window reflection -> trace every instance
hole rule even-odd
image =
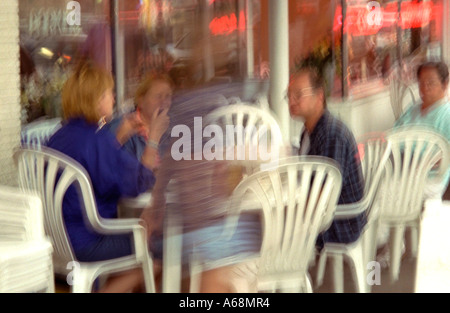
[[[51,118],[61,116],[61,107],[60,92],[72,66],[82,57],[90,57],[106,68],[111,69],[111,53],[109,13],[109,1],[79,0],[79,23],[68,23],[68,15],[75,12],[76,7],[68,9],[66,1],[47,0],[19,1],[20,35],[21,89],[22,123],[26,124],[43,117]]]

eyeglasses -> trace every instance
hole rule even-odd
[[[431,88],[435,87],[440,84],[439,83],[438,81],[433,80],[431,81],[422,81],[424,82],[419,81],[419,86],[422,87]]]
[[[314,95],[315,93],[310,91],[314,90],[315,89],[311,87],[307,87],[296,91],[288,91],[286,95],[286,99],[289,100],[298,101],[303,98],[309,96]]]

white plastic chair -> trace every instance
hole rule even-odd
[[[231,237],[240,213],[247,210],[260,209],[263,214],[263,236],[260,254],[256,261],[238,269],[243,275],[254,274],[256,278],[255,289],[259,292],[313,292],[308,272],[311,260],[314,255],[316,239],[319,233],[329,227],[333,218],[341,188],[342,178],[336,163],[331,159],[320,157],[302,157],[296,156],[281,160],[279,165],[266,170],[255,173],[243,180],[235,189],[230,201],[230,214],[225,235]],[[201,272],[198,262],[193,274]],[[245,273],[249,271],[254,273]]]
[[[283,154],[282,148],[285,143],[278,123],[274,116],[269,111],[256,106],[240,103],[217,108],[211,112],[206,116],[204,126],[209,125],[217,125],[222,129],[225,141],[226,148],[234,147],[236,154],[233,159],[257,160],[261,162],[247,163],[245,167],[247,175],[260,169],[255,166],[263,163],[269,163]],[[244,157],[238,153],[239,149],[246,153]],[[262,151],[267,152],[267,156],[263,155]],[[262,160],[266,157],[270,158],[270,160]],[[234,127],[230,132],[230,127]]]
[[[142,267],[147,292],[155,292],[152,260],[147,249],[146,231],[139,223],[139,219],[105,219],[99,216],[90,179],[86,171],[79,163],[63,154],[43,146],[40,151],[27,148],[16,150],[15,157],[18,162],[20,185],[23,189],[35,191],[43,200],[44,205],[45,231],[51,239],[54,249],[54,264],[56,273],[67,274],[68,269],[72,269],[73,279],[71,288],[73,292],[91,292],[94,281],[102,275],[124,271],[137,267]],[[120,258],[96,262],[82,262],[78,261],[72,249],[68,235],[65,228],[62,212],[62,204],[65,193],[72,184],[76,187],[82,204],[83,213],[88,227],[99,233],[107,235],[128,234],[133,238],[134,248],[134,254]]]
[[[28,146],[39,149],[43,145],[47,142],[54,133],[62,126],[61,122],[61,118],[55,118],[53,119],[48,119],[38,120],[31,123],[27,125],[22,129],[21,134],[21,141],[23,145]]]
[[[442,177],[447,170],[449,165],[450,153],[449,142],[442,136],[431,129],[419,126],[408,126],[390,130],[385,137],[390,142],[392,153],[386,171],[386,190],[384,191],[381,215],[381,223],[390,229],[389,240],[389,255],[390,262],[389,269],[391,281],[397,281],[399,277],[403,242],[406,227],[411,230],[410,246],[405,248],[410,249],[412,257],[417,257],[418,242],[423,204],[424,188],[431,171],[436,172],[437,178]]]
[[[45,291],[52,294],[55,290],[52,256],[53,249],[50,240],[45,236],[44,228],[42,203],[38,196],[22,192],[18,189],[12,187],[0,186],[0,293],[12,293],[35,292]]]
[[[376,251],[376,238],[379,222],[380,211],[379,211],[376,199],[378,194],[380,182],[384,174],[385,166],[390,154],[390,144],[387,142],[382,134],[369,134],[358,140],[358,145],[360,152],[363,174],[365,183],[363,199],[357,203],[337,206],[335,220],[353,218],[364,212],[367,214],[367,223],[360,237],[354,243],[326,243],[320,254],[317,270],[317,274],[316,281],[317,287],[322,285],[324,276],[326,261],[329,256],[332,260],[332,272],[334,292],[339,293],[344,292],[344,258],[347,258],[356,286],[357,292],[365,292],[370,291],[371,286],[366,283],[366,268],[372,260],[374,262]]]

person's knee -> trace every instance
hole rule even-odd
[[[232,277],[232,267],[223,267],[203,272],[201,280],[201,286],[200,293],[230,293],[232,290],[232,283],[231,285]]]

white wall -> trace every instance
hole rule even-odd
[[[13,186],[17,184],[17,173],[12,156],[14,148],[20,143],[20,72],[19,49],[19,29],[18,0],[2,0],[0,3],[0,41],[1,45],[0,54],[0,155],[0,184]]]
[[[389,92],[388,90],[378,94],[359,100],[341,102],[335,103],[329,103],[329,110],[343,121],[352,131],[355,137],[357,138],[366,133],[373,132],[383,131],[390,128],[394,122],[394,117],[390,102]]]
[[[444,0],[443,11],[443,55],[444,61],[448,64],[450,64],[450,0]]]
[[[328,106],[329,110],[346,124],[354,134],[355,138],[361,137],[362,135],[373,132],[381,132],[390,129],[393,125],[395,121],[394,111],[392,107],[389,88],[386,89],[373,95],[360,99],[352,100],[348,100],[341,102],[335,102],[329,101]],[[409,96],[404,97],[404,105],[405,107],[409,105],[411,101]]]

